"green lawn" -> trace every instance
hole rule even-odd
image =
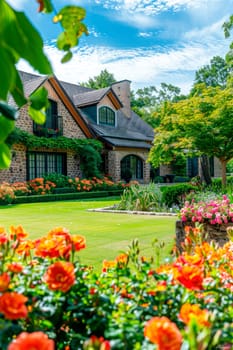
[[[86,209],[96,208],[100,208],[112,205],[119,200],[115,198],[102,199],[75,201],[66,201],[0,206],[0,226],[4,226],[8,230],[11,225],[18,226],[20,223],[28,233],[31,239],[39,237],[48,233],[48,231],[55,227],[62,226],[68,228],[71,234],[79,234],[85,236],[87,241],[87,248],[80,253],[81,262],[92,265],[98,268],[101,266],[103,259],[111,260],[115,258],[121,251],[125,251],[133,239],[137,238],[140,243],[142,255],[146,255],[151,253],[151,242],[156,238],[160,241],[165,243],[165,248],[161,255],[164,257],[168,255],[174,243],[176,217],[159,217],[143,215],[114,214],[110,213],[90,212]]]

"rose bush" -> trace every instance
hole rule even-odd
[[[156,267],[154,257],[141,256],[138,240],[133,241],[126,253],[122,253],[112,261],[104,261],[102,271],[98,272],[92,267],[83,265],[79,260],[78,252],[86,247],[85,238],[79,235],[72,235],[67,229],[60,227],[55,228],[46,235],[36,240],[30,240],[22,226],[12,227],[7,231],[2,227],[0,231],[0,349],[5,350],[23,350],[32,348],[36,350],[77,350],[81,349],[114,350],[164,350],[230,349],[233,343],[233,272],[233,244],[230,240],[223,248],[203,242],[200,229],[188,227],[183,254],[172,258],[164,264]]]
[[[233,221],[233,203],[230,203],[230,201],[226,195],[222,195],[222,199],[214,199],[207,202],[205,201],[197,202],[193,202],[186,201],[184,207],[180,211],[180,217],[183,222],[191,221],[195,223],[195,222],[202,223],[208,223],[213,225],[217,224],[221,225],[222,224],[226,224]]]

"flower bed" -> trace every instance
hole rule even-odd
[[[99,179],[95,177],[91,179],[81,179],[77,177],[73,179],[67,179],[67,187],[59,190],[59,189],[54,182],[47,180],[43,178],[36,178],[32,180],[25,182],[17,182],[10,184],[6,182],[0,184],[0,200],[1,204],[10,204],[15,202],[15,199],[23,196],[42,195],[44,196],[49,194],[58,193],[75,193],[107,191],[116,190],[122,190],[127,187],[131,186],[131,184],[135,184],[138,182],[132,181],[131,183],[127,184],[120,182],[115,183],[106,177]]]
[[[155,266],[153,258],[141,256],[138,240],[133,241],[127,252],[121,254],[112,261],[104,261],[102,272],[96,272],[92,267],[82,265],[78,258],[78,252],[86,247],[85,238],[79,235],[72,235],[67,229],[58,227],[49,232],[46,236],[34,241],[29,240],[22,226],[15,227],[11,226],[8,234],[2,227],[0,235],[0,270],[0,350],[23,350],[32,348],[36,350],[75,350],[83,349],[114,350],[148,350],[157,349],[161,350],[202,349],[231,348],[233,329],[232,319],[233,285],[232,263],[233,259],[233,243],[229,242],[221,249],[202,241],[200,230],[187,229],[189,239],[185,243],[183,253],[165,265]],[[155,247],[158,256],[161,245]]]

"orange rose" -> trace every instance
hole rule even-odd
[[[7,290],[10,282],[10,277],[5,271],[4,273],[0,275],[0,292],[3,292]]]
[[[7,292],[0,296],[0,312],[8,319],[14,320],[27,317],[28,312],[27,308],[25,304],[27,300],[27,299],[24,295],[14,292]]]
[[[199,290],[203,289],[203,284],[204,276],[203,267],[201,267],[194,265],[186,265],[182,266],[179,266],[175,274],[175,278],[183,285],[187,288],[191,290]]]
[[[49,339],[47,335],[45,333],[41,332],[37,332],[29,333],[24,332],[20,334],[19,335],[19,336],[9,344],[8,349],[9,350],[24,350],[28,349],[39,350],[53,350],[55,349],[55,345],[53,340]]]
[[[187,325],[192,319],[196,319],[197,323],[202,326],[209,327],[210,327],[211,323],[208,321],[209,317],[209,314],[207,310],[201,310],[198,304],[191,304],[187,303],[182,305],[179,316],[182,321]]]
[[[75,251],[80,251],[80,250],[85,248],[86,246],[86,241],[84,237],[79,235],[72,235],[71,238],[72,244]]]
[[[74,268],[73,264],[69,262],[59,261],[50,266],[44,276],[43,279],[51,290],[59,290],[63,292],[67,292],[75,282],[75,277]]]
[[[25,239],[28,235],[24,230],[22,226],[20,225],[16,227],[12,226],[10,228],[10,237],[12,240],[15,239],[20,241],[21,240]]]
[[[55,235],[53,236],[49,235],[47,236],[42,238],[36,241],[36,244],[35,255],[41,257],[57,258],[62,257],[66,258],[69,257],[71,249],[71,243],[67,244],[67,242],[63,235]]]
[[[144,336],[148,338],[152,343],[157,345],[157,349],[160,350],[180,350],[182,342],[182,337],[180,332],[175,323],[171,322],[167,317],[154,317],[146,323],[144,330]]]

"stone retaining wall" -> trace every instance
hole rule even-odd
[[[223,246],[229,239],[227,235],[227,228],[231,226],[232,227],[233,227],[233,223],[228,223],[230,224],[215,225],[207,224],[203,224],[204,234],[206,234],[207,240],[207,242],[215,241],[219,246]],[[190,226],[194,227],[195,225],[194,223],[190,222],[183,222],[180,220],[176,222],[176,245],[179,251],[182,251],[182,242],[184,242],[185,236],[185,232],[184,230],[185,226]]]

